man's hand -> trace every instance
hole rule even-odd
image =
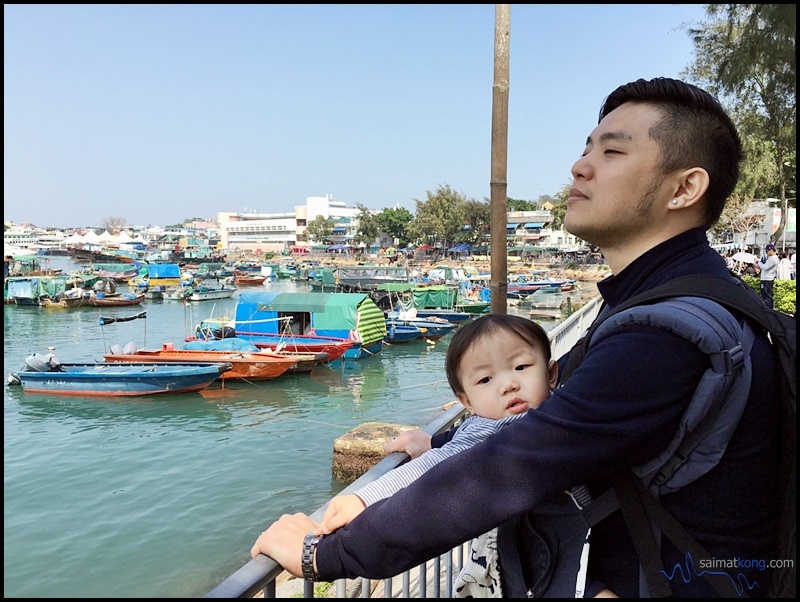
[[[293,515],[282,515],[280,519],[272,524],[267,530],[261,533],[251,550],[251,557],[255,558],[259,554],[264,554],[272,558],[287,571],[296,577],[302,577],[301,557],[304,537],[310,531],[318,527],[317,523],[304,514],[298,513]]]
[[[410,429],[403,432],[384,446],[384,452],[388,454],[399,451],[407,453],[413,459],[419,456],[423,453],[431,449],[431,435],[417,429]]]
[[[365,509],[365,503],[355,494],[337,496],[332,499],[326,509],[321,523],[315,532],[316,535],[326,535],[348,524]]]

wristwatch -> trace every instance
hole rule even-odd
[[[304,538],[303,543],[301,561],[302,572],[304,580],[310,582],[316,582],[316,575],[314,569],[314,557],[317,545],[320,539],[320,536],[315,535],[313,530],[307,533]]]

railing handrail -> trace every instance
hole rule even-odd
[[[204,596],[206,598],[250,598],[271,584],[273,589],[275,580],[283,571],[282,567],[272,559],[262,554],[252,559]],[[553,358],[558,358],[568,351],[593,320],[599,311],[603,297],[597,296],[592,299],[548,333],[551,342]],[[410,459],[405,452],[395,452],[385,457],[371,469],[345,488],[340,494],[348,494],[375,480]],[[457,403],[425,425],[421,430],[432,435],[443,432],[460,422],[467,411],[461,404]],[[318,523],[323,516],[329,500],[309,516]]]

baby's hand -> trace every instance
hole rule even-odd
[[[403,432],[384,446],[384,452],[388,454],[394,452],[405,452],[413,459],[421,455],[425,452],[431,450],[431,435],[417,429],[403,431]]]
[[[363,502],[356,494],[337,496],[332,499],[325,511],[322,521],[315,531],[315,535],[326,535],[348,524],[364,510],[365,506]]]

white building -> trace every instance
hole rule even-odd
[[[312,242],[298,240],[298,236],[302,239],[308,223],[319,216],[334,220],[334,241],[343,242],[352,239],[355,230],[356,216],[360,213],[357,208],[347,206],[342,202],[333,201],[331,194],[322,197],[307,197],[305,205],[295,207],[294,212],[268,214],[251,212],[239,213],[222,212],[217,214],[217,220],[220,230],[220,239],[223,247],[234,251],[267,252],[281,252],[294,246],[303,247],[310,247]]]

